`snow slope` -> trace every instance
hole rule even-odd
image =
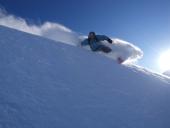
[[[138,67],[132,66],[126,67],[128,66],[119,65],[112,60],[104,56],[80,48],[57,42],[11,29],[0,26],[0,128],[170,128],[170,80],[167,78]]]

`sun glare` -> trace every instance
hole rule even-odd
[[[170,50],[166,51],[160,54],[160,56],[158,62],[159,64],[160,70],[164,72],[165,71],[169,70],[170,68]]]

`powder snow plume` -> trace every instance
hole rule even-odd
[[[44,37],[55,41],[64,43],[75,46],[80,46],[81,41],[85,38],[85,36],[73,31],[67,27],[58,23],[48,22],[50,21],[44,22],[45,23],[39,25],[33,24],[30,25],[26,20],[20,17],[14,16],[16,15],[8,14],[8,12],[4,9],[0,9],[0,25],[8,27],[22,31],[28,33]],[[143,53],[141,49],[136,46],[133,45],[133,44],[120,39],[114,38],[112,38],[113,42],[115,42],[111,45],[106,43],[105,44],[112,48],[113,52],[110,54],[107,55],[103,54],[106,56],[115,59],[120,56],[128,63],[132,63],[135,62],[143,56]],[[89,48],[90,47],[86,48],[89,49]]]

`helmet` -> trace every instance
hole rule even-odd
[[[96,35],[95,32],[91,31],[90,33],[89,31],[89,35]]]
[[[95,38],[96,35],[95,32],[91,31],[92,32],[89,32],[88,38]]]

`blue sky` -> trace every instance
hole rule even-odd
[[[0,4],[10,13],[23,18],[27,19],[30,23],[34,23],[38,24],[47,21],[56,22],[64,25],[79,33],[86,34],[92,30],[99,34],[105,34],[109,36],[114,37],[120,38],[130,42],[140,47],[144,52],[144,56],[139,62],[140,65],[147,67],[154,70],[159,71],[157,61],[159,54],[163,51],[170,48],[170,35],[169,37],[170,29],[170,0],[92,0],[30,0],[25,1],[23,0],[0,0]]]

